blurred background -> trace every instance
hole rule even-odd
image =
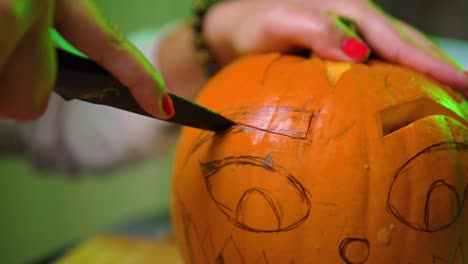
[[[0,262],[9,264],[30,262],[78,240],[128,223],[136,219],[142,219],[158,216],[168,216],[169,178],[171,167],[172,148],[164,158],[140,161],[113,172],[99,173],[89,173],[75,179],[61,177],[55,172],[37,172],[19,155],[0,156]],[[462,40],[468,40],[468,0],[377,0],[376,2],[393,15],[413,24],[423,31],[434,36]],[[110,18],[127,33],[146,28],[157,28],[173,19],[187,17],[190,13],[190,0],[95,0]],[[457,47],[453,50],[467,48],[467,43],[455,41]]]
[[[439,0],[374,0],[374,2],[378,4],[389,13],[398,18],[408,23],[413,25],[427,34],[443,37],[460,39],[464,40],[468,40],[468,0],[447,0],[443,1]]]

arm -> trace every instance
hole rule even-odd
[[[155,53],[153,60],[164,77],[168,90],[180,96],[193,100],[201,88],[208,79],[203,68],[203,66],[198,59],[192,40],[193,34],[191,27],[186,23],[180,23],[178,27],[163,38],[160,43],[155,45]]]

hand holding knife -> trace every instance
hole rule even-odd
[[[114,77],[99,65],[89,60],[70,53],[61,49],[57,49],[58,67],[57,77],[54,91],[67,101],[75,99],[91,103],[104,105],[151,117],[155,118],[142,109],[133,97],[129,90]],[[169,93],[173,102],[175,110],[175,115],[171,118],[163,121],[175,123],[185,126],[214,131],[222,131],[236,124],[236,123],[217,113],[193,102]]]

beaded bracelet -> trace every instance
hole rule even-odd
[[[205,40],[203,34],[203,21],[205,16],[212,6],[223,1],[221,0],[195,0],[192,7],[193,15],[192,21],[193,39],[193,44],[196,50],[196,55],[198,59],[203,65],[208,76],[210,77],[214,75],[219,69],[219,67]]]

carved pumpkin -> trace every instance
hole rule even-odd
[[[228,66],[209,82],[198,97],[197,102],[223,114],[241,124],[222,133],[215,133],[185,127],[181,135],[174,165],[172,199],[172,221],[178,243],[186,263],[422,263],[468,263],[468,231],[462,227],[468,220],[465,203],[468,180],[468,134],[467,130],[468,104],[450,89],[406,68],[378,61],[361,64],[340,63],[273,53],[245,57]]]

